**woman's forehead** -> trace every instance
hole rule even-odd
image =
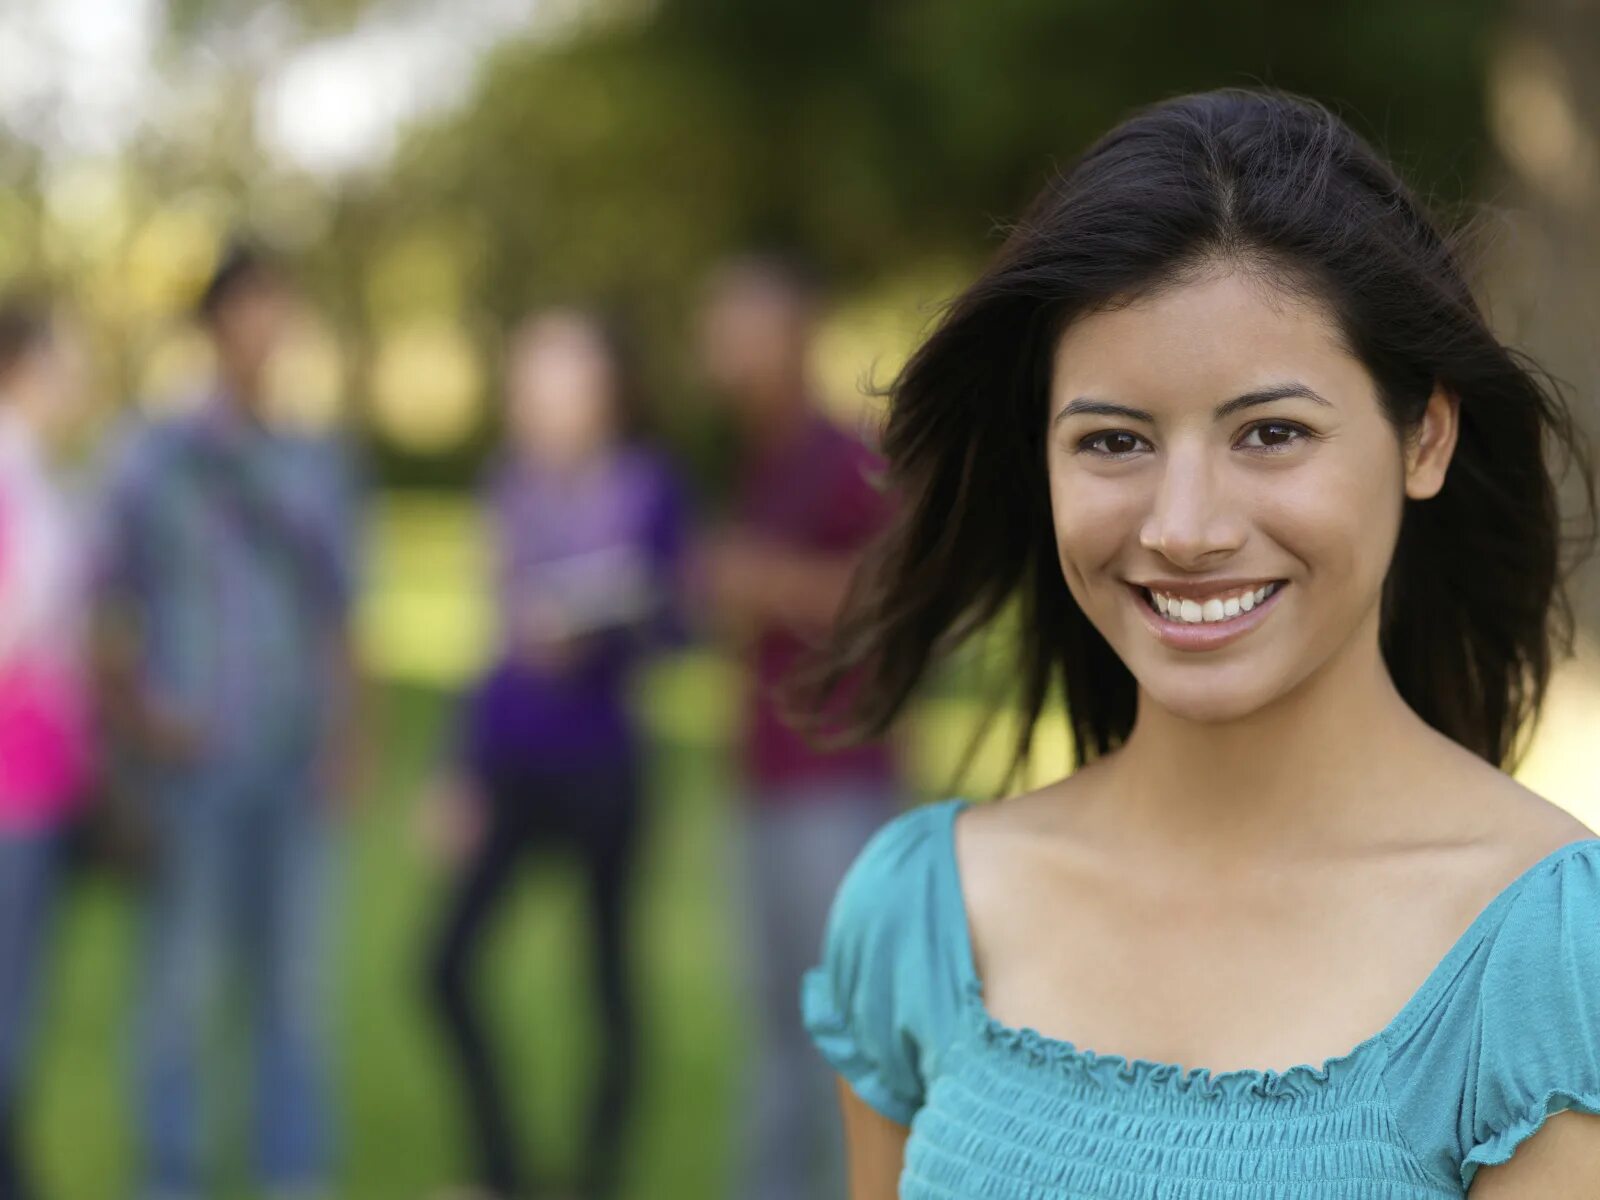
[[[1320,393],[1371,384],[1362,365],[1348,351],[1326,307],[1235,271],[1170,286],[1132,303],[1090,313],[1070,323],[1056,343],[1052,372],[1053,411],[1082,395],[1149,404],[1209,406],[1220,393],[1238,394],[1285,378],[1303,379]]]

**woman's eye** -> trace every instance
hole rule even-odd
[[[1087,450],[1104,457],[1121,457],[1137,448],[1142,440],[1128,431],[1108,431],[1084,439],[1079,445],[1080,449]]]
[[[1306,431],[1295,425],[1282,422],[1262,422],[1250,428],[1245,435],[1246,439],[1259,436],[1259,439],[1252,448],[1259,448],[1272,451],[1290,448],[1306,436]]]

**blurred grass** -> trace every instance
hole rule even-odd
[[[385,751],[381,776],[344,830],[343,915],[337,933],[334,1037],[345,1163],[343,1196],[363,1200],[417,1197],[459,1173],[456,1096],[421,989],[421,961],[441,897],[439,877],[419,856],[410,832],[415,785],[425,771],[446,698],[433,690],[394,685],[379,694]],[[735,1074],[744,1039],[739,1003],[732,987],[721,789],[713,755],[667,749],[656,759],[652,831],[635,908],[644,1033],[643,1098],[631,1169],[635,1197],[700,1197],[720,1191]],[[48,1195],[93,1200],[124,1195],[131,1159],[126,1051],[134,930],[123,890],[98,880],[74,893],[66,910],[41,1052],[38,1092],[29,1130]],[[483,980],[536,1160],[564,1167],[585,1111],[593,1033],[577,876],[569,864],[554,858],[527,872],[511,909],[495,928]],[[230,1096],[226,1112],[236,1118],[246,1106]],[[236,1125],[226,1141],[243,1143]]]

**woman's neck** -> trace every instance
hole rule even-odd
[[[1353,639],[1344,653],[1275,702],[1236,721],[1202,722],[1175,715],[1141,692],[1137,722],[1125,746],[1100,763],[1107,786],[1095,790],[1108,800],[1094,816],[1109,837],[1126,836],[1156,850],[1168,848],[1184,857],[1226,864],[1244,857],[1424,832],[1431,821],[1421,802],[1408,806],[1396,790],[1415,796],[1438,761],[1439,738],[1401,698],[1383,664],[1374,628],[1367,637]]]

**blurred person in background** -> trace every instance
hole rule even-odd
[[[136,1043],[137,1103],[148,1196],[174,1200],[212,1194],[202,1166],[211,1158],[201,1116],[217,1110],[200,1096],[201,1058],[226,965],[245,973],[254,1045],[253,1131],[257,1173],[272,1197],[326,1196],[330,1170],[330,1116],[322,1046],[323,954],[333,794],[346,760],[353,696],[347,623],[354,585],[357,527],[355,483],[344,451],[333,438],[291,434],[273,427],[266,384],[269,363],[297,314],[299,299],[283,268],[265,251],[241,242],[226,250],[202,296],[198,315],[216,350],[216,381],[193,411],[134,430],[117,450],[109,483],[101,591],[105,618],[101,662],[106,705],[137,766],[156,846]]]
[[[814,748],[782,716],[778,692],[805,651],[828,633],[861,552],[889,518],[889,502],[870,477],[879,460],[867,446],[824,416],[808,368],[820,294],[806,266],[782,255],[754,254],[725,263],[712,277],[702,316],[701,347],[705,372],[736,420],[743,449],[731,525],[704,546],[702,575],[716,615],[738,642],[747,668],[748,696],[741,760],[743,800],[738,836],[748,938],[746,951],[757,1021],[757,1050],[744,1117],[737,1193],[748,1200],[796,1200],[821,1194],[842,1163],[842,1132],[830,1108],[831,1081],[810,1050],[795,1000],[796,989],[821,940],[830,900],[848,865],[876,827],[898,810],[902,791],[894,753],[882,741],[832,752]]]
[[[474,1186],[453,1195],[494,1198],[552,1194],[548,1184],[533,1192],[490,1036],[472,986],[484,937],[509,894],[516,871],[536,852],[575,853],[585,874],[600,1006],[600,1061],[578,1185],[586,1198],[616,1195],[627,1117],[633,1106],[637,1033],[627,934],[628,907],[642,834],[642,737],[627,703],[630,681],[645,657],[680,628],[677,582],[685,537],[680,485],[664,457],[636,437],[634,384],[614,328],[586,312],[550,311],[528,318],[510,338],[506,377],[507,448],[490,472],[485,498],[498,558],[498,607],[503,649],[463,705],[454,762],[432,795],[433,830],[456,860],[455,878],[431,956],[431,992],[460,1076],[475,1152]]]
[[[51,460],[80,414],[81,373],[73,345],[48,308],[18,297],[0,301],[0,1200],[25,1200],[35,1194],[26,1180],[17,1143],[17,1111],[30,1022],[68,823],[85,792],[92,764],[87,682],[85,673],[86,559],[76,516]]]

